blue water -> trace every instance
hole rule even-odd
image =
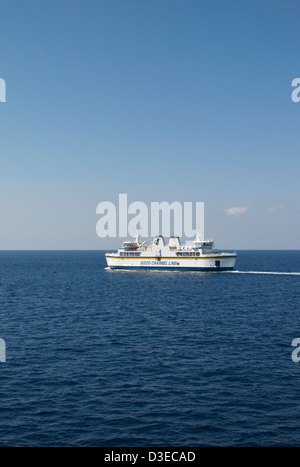
[[[292,340],[300,337],[300,275],[290,273],[300,273],[300,252],[241,251],[238,258],[237,269],[241,272],[215,273],[106,271],[103,252],[0,252],[0,338],[6,339],[7,363],[0,363],[0,446],[66,446],[143,447],[252,446],[300,446],[300,365],[292,361]],[[277,274],[258,274],[272,272]]]

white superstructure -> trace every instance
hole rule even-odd
[[[176,270],[224,271],[234,269],[237,257],[236,252],[230,253],[220,252],[214,248],[214,244],[212,240],[202,240],[199,234],[191,245],[181,245],[179,237],[171,237],[166,245],[164,237],[158,235],[148,246],[147,242],[142,242],[138,234],[134,241],[130,241],[124,242],[123,247],[116,252],[106,253],[106,259],[108,267],[112,269],[153,269]]]

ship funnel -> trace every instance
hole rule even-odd
[[[169,243],[169,248],[172,249],[176,249],[180,247],[180,241],[179,237],[171,237]]]

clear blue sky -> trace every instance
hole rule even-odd
[[[118,245],[119,241],[103,241],[96,236],[96,205],[102,201],[117,201],[119,193],[127,193],[130,201],[204,201],[206,209],[206,233],[214,238],[220,248],[300,248],[300,199],[299,195],[300,105],[291,101],[291,81],[300,75],[300,5],[299,1],[281,1],[127,0],[0,0],[0,29],[1,51],[0,75],[7,83],[7,102],[0,105],[0,249],[101,249]],[[247,211],[236,217],[225,212],[232,207],[246,207]]]

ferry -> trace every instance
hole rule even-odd
[[[141,269],[170,270],[207,271],[229,271],[234,269],[237,258],[237,253],[218,252],[220,250],[215,249],[213,240],[203,240],[198,233],[195,239],[191,244],[181,245],[180,237],[171,237],[167,245],[164,238],[160,235],[156,237],[148,245],[146,241],[142,242],[138,234],[133,241],[128,241],[124,242],[123,247],[119,248],[117,252],[108,252],[105,254],[107,265],[109,269],[118,269],[137,270]]]

